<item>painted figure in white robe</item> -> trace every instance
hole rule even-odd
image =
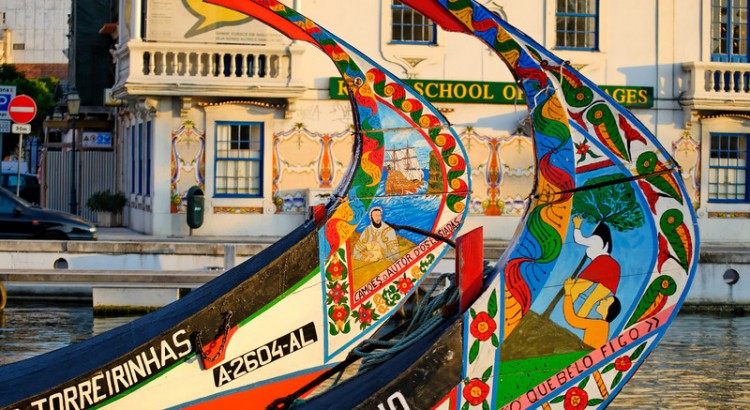
[[[374,262],[386,259],[390,261],[395,262],[399,257],[399,245],[395,230],[383,222],[382,217],[382,208],[378,207],[374,207],[369,214],[371,224],[364,229],[354,247],[353,258],[360,261],[370,262]]]

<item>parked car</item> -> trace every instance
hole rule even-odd
[[[7,239],[42,239],[65,240],[97,240],[96,227],[91,223],[79,217],[64,212],[48,209],[44,209],[32,204],[3,188],[0,188],[0,238]]]
[[[19,196],[29,202],[35,204],[40,204],[40,185],[36,175],[27,173],[21,173],[19,178],[18,172],[4,171],[0,175],[0,186],[15,194],[20,181]]]

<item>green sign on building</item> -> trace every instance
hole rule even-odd
[[[491,104],[520,104],[525,103],[524,94],[520,92],[515,83],[495,82],[482,82],[431,80],[418,80],[408,79],[403,81],[424,97],[431,102],[445,102]],[[606,93],[619,103],[627,107],[636,108],[651,108],[653,104],[653,87],[611,86],[600,86]],[[330,99],[347,99],[347,91],[342,78],[331,77],[329,81]]]

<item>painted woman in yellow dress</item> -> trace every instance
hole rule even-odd
[[[619,299],[613,295],[602,298],[595,309],[595,312],[601,315],[601,319],[596,319],[581,316],[575,311],[572,294],[577,282],[573,279],[567,279],[564,284],[565,295],[563,302],[563,312],[566,320],[572,327],[584,330],[582,341],[591,348],[597,348],[606,344],[608,340],[610,323],[615,319],[620,312],[621,306]]]

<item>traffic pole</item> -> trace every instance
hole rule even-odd
[[[21,173],[21,161],[23,157],[23,133],[18,133],[19,142],[18,146],[17,167],[16,195],[20,197]]]

